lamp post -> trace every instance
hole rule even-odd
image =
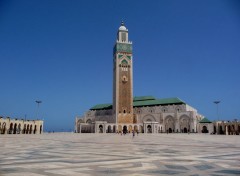
[[[38,100],[34,101],[37,103],[37,118],[38,120],[39,110],[39,106],[41,102],[42,104],[42,101]]]
[[[216,104],[217,112],[217,118],[219,122],[219,115],[218,108],[218,104],[221,102],[219,100],[212,102]]]

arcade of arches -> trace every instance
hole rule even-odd
[[[213,123],[213,130],[212,134],[230,135],[240,135],[240,122],[236,121],[230,121],[232,122],[228,121],[227,122],[221,121],[223,122],[219,122]]]
[[[239,135],[240,133],[240,122],[226,122],[197,123],[196,126],[196,132],[193,126],[193,124],[190,117],[185,116],[181,116],[178,120],[171,116],[167,116],[164,120],[164,123],[162,124],[159,123],[151,120],[151,118],[145,118],[146,121],[142,123],[134,124],[124,124],[108,123],[103,121],[92,122],[91,124],[87,123],[83,123],[82,121],[77,124],[78,127],[76,132],[79,133],[130,133],[134,131],[140,133],[201,133],[216,134],[235,135]]]
[[[28,121],[23,120],[11,119],[8,117],[4,119],[5,118],[0,117],[0,134],[42,134],[43,132],[43,121],[41,120],[26,120]]]

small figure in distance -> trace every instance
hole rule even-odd
[[[134,130],[132,131],[133,137],[132,135],[133,139],[135,135],[135,131]]]

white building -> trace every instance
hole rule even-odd
[[[42,134],[43,132],[43,120],[28,120],[20,119],[22,120],[16,119],[12,119],[9,117],[5,117],[7,118],[0,117],[0,134]]]

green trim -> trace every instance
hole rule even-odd
[[[131,60],[131,56],[127,56],[128,59]]]

